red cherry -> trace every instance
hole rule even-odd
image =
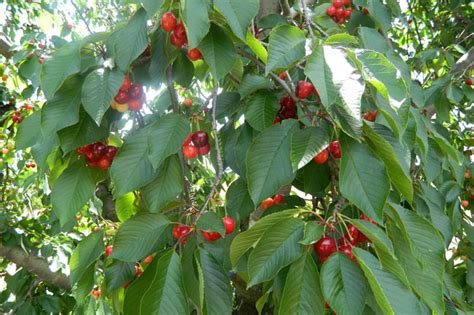
[[[153,260],[153,256],[151,255],[147,256],[143,261],[143,263],[148,264],[152,262]]]
[[[343,246],[339,247],[339,251],[343,252],[343,253],[354,261],[356,262],[357,261],[353,253],[352,252],[352,247],[348,245],[349,246]]]
[[[346,20],[350,19],[352,13],[352,9],[348,8],[350,9],[348,9],[344,11],[344,17]]]
[[[110,167],[111,161],[106,157],[104,157],[99,160],[98,160],[97,164],[98,168],[103,169],[108,169]]]
[[[339,8],[343,6],[343,0],[333,0],[332,3],[335,8]]]
[[[111,255],[113,248],[113,246],[112,245],[108,245],[105,249],[105,256],[108,257]]]
[[[364,15],[369,15],[369,12],[367,8],[363,8],[362,11]]]
[[[331,154],[335,159],[340,159],[342,154],[341,155],[341,150],[339,141],[336,140],[336,141],[331,142],[328,147]]]
[[[365,114],[364,114],[363,118],[368,121],[372,121],[371,122],[375,121],[378,112],[377,111],[371,112],[370,111]]]
[[[328,257],[337,251],[336,246],[336,242],[334,238],[327,236],[325,236],[319,240],[314,244],[314,248],[316,252],[320,258],[327,257]]]
[[[280,124],[281,122],[281,118],[280,117],[276,117],[272,123],[272,125]]]
[[[189,98],[186,98],[183,103],[186,107],[191,107],[193,104],[193,100]]]
[[[336,11],[335,16],[339,18],[343,18],[344,16],[344,9],[342,8],[338,8]]]
[[[73,24],[69,23],[66,25],[66,27],[68,30],[72,30],[73,26]]]
[[[96,158],[102,157],[102,156],[106,154],[107,151],[107,147],[102,143],[98,142],[93,145],[93,150],[92,152]]]
[[[294,100],[289,96],[285,96],[280,99],[280,105],[284,107],[289,108],[296,109],[296,106]]]
[[[29,46],[30,45],[34,45],[35,44],[35,40],[33,39],[32,39],[28,41]]]
[[[465,84],[469,86],[473,85],[472,84],[472,80],[469,78],[465,80]]]
[[[188,234],[189,234],[191,230],[189,226],[183,225],[175,225],[172,230],[173,237],[181,243],[184,244],[189,236]]]
[[[91,291],[91,295],[96,299],[100,298],[101,294],[101,290],[100,289],[96,287],[97,288],[95,288]]]
[[[184,45],[185,41],[181,39],[178,38],[175,34],[175,32],[172,32],[170,36],[170,40],[171,44],[177,47],[180,47]]]
[[[338,24],[342,25],[343,23],[344,25],[345,21],[344,17],[340,17],[339,19],[338,17],[337,24]]]
[[[284,196],[280,194],[276,194],[273,198],[274,205],[275,204],[284,204],[286,203],[284,199]]]
[[[343,2],[344,6],[349,7],[351,6],[351,0],[343,0]]]
[[[297,114],[296,109],[292,108],[290,108],[284,107],[280,112],[281,116],[282,116],[287,119],[292,118],[296,118]]]
[[[184,25],[181,21],[180,23],[176,25],[173,32],[177,38],[185,42],[187,41],[186,31]]]
[[[321,164],[319,165],[326,163],[329,157],[329,153],[327,149],[326,149],[322,151],[313,158],[313,161],[317,164]]]
[[[109,159],[113,159],[117,152],[117,148],[113,146],[107,146],[106,151],[105,157],[107,157]]]
[[[114,99],[117,103],[122,104],[128,103],[129,97],[128,93],[123,91],[119,91],[115,97]]]
[[[223,222],[225,229],[226,233],[225,233],[226,235],[230,234],[234,231],[235,227],[235,222],[233,218],[229,217],[225,217],[223,218]]]
[[[143,103],[142,99],[131,99],[130,101],[129,99],[128,106],[129,110],[138,112],[139,111],[142,109],[143,105]]]
[[[305,99],[309,97],[312,92],[313,86],[311,83],[304,81],[299,81],[297,85],[296,92],[297,97],[301,99]]]
[[[177,21],[177,20],[173,13],[169,12],[168,12],[162,15],[161,22],[162,27],[165,32],[170,32],[175,28]]]
[[[195,61],[201,59],[202,59],[202,55],[199,49],[197,48],[193,48],[195,49],[191,49],[187,54],[190,60]]]
[[[360,237],[361,233],[355,226],[351,224],[348,228],[348,233],[344,235],[344,237],[345,238],[341,239],[341,245],[344,245],[346,242],[353,245],[353,246],[357,246],[360,242]]]
[[[209,143],[205,145],[206,146],[200,147],[198,149],[198,154],[201,156],[207,155],[210,151],[210,145]]]
[[[274,205],[274,200],[272,198],[268,198],[264,200],[263,200],[260,206],[261,209],[264,210],[265,210],[271,206]]]
[[[201,131],[197,131],[192,134],[192,141],[196,147],[202,147],[208,144],[208,136],[207,132]]]
[[[360,218],[362,220],[368,221],[369,222],[374,225],[377,225],[377,223],[373,220],[369,218],[369,217],[365,215],[361,215]]]
[[[124,80],[120,88],[120,92],[121,91],[127,92],[130,87],[132,86],[132,82],[129,76],[127,75],[125,75],[124,78]]]
[[[285,72],[283,72],[279,74],[279,78],[283,80],[286,80],[287,78],[287,73]]]
[[[337,7],[331,6],[329,7],[328,7],[326,11],[327,15],[332,17],[333,16],[335,15],[337,9],[335,8]]]
[[[461,202],[460,202],[463,208],[465,208],[469,207],[469,201],[467,200],[461,200]]]
[[[183,145],[182,148],[183,156],[188,159],[191,159],[196,158],[199,152],[197,147],[188,145]]]
[[[211,242],[217,240],[221,238],[221,235],[217,232],[211,232],[201,231],[202,234],[206,240]]]
[[[23,108],[28,111],[33,110],[33,108],[34,108],[32,104],[27,104],[23,105]]]
[[[128,90],[128,96],[133,99],[139,99],[142,97],[143,93],[143,88],[141,84],[136,83],[131,85]]]

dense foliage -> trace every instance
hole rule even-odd
[[[295,0],[148,0],[94,1],[30,1],[0,0],[0,6],[5,12],[0,35],[0,149],[0,275],[0,312],[23,314],[63,313],[184,314],[274,314],[454,314],[474,312],[474,246],[472,172],[473,121],[474,5],[468,1],[333,0],[329,1]]]

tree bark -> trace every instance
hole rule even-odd
[[[2,55],[6,58],[8,59],[11,57],[11,53],[10,50],[11,46],[9,45],[7,41],[0,37],[0,55]]]
[[[37,275],[40,279],[45,281],[55,286],[63,289],[69,291],[71,290],[71,283],[69,277],[60,272],[54,272],[50,270],[49,266],[49,262],[43,259],[38,257],[31,254],[29,255],[22,250],[21,248],[17,247],[8,247],[0,243],[0,256],[5,258],[14,263],[18,266],[24,268],[33,274]]]

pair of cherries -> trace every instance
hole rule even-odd
[[[185,28],[182,22],[178,23],[175,15],[171,12],[166,12],[161,19],[161,23],[162,27],[165,32],[171,32],[170,39],[171,44],[177,47],[182,47],[183,45],[187,45],[188,41]],[[194,61],[202,59],[202,54],[198,48],[194,48],[189,50],[187,54],[190,60]]]
[[[265,210],[271,206],[275,205],[276,204],[285,204],[284,196],[280,194],[276,194],[273,198],[268,198],[262,201],[260,205],[261,210]]]
[[[128,75],[126,75],[122,84],[117,94],[112,102],[111,107],[116,110],[120,112],[124,112],[128,110],[135,111],[139,111],[142,109],[144,101],[144,94],[142,85],[137,83],[134,85]]]
[[[175,239],[181,244],[185,244],[190,235],[192,231],[190,226],[178,224],[173,227],[172,234]],[[222,219],[225,229],[225,235],[231,234],[235,229],[235,220],[230,217],[225,217]],[[209,232],[201,230],[201,233],[206,240],[211,242],[220,239],[221,237],[220,233],[216,232]]]
[[[321,165],[326,163],[329,157],[329,154],[331,154],[333,158],[338,159],[340,159],[342,155],[339,140],[338,142],[337,140],[330,143],[329,143],[328,147],[316,155],[313,159],[313,161],[317,164]]]
[[[318,255],[321,262],[325,262],[330,256],[338,251],[342,252],[354,261],[357,261],[352,251],[352,247],[358,246],[360,243],[364,243],[369,241],[365,235],[359,231],[356,227],[351,224],[348,228],[348,232],[337,243],[336,239],[329,236],[326,236],[317,241],[314,245],[315,250]],[[370,218],[365,215],[361,215],[359,219],[364,220],[376,225],[375,221],[371,220]],[[339,248],[336,244],[339,242]]]
[[[183,156],[188,159],[192,159],[197,157],[198,155],[203,156],[208,154],[210,150],[209,138],[207,132],[201,131],[197,131],[188,136],[183,143],[182,148]]]
[[[97,143],[87,145],[76,149],[76,153],[81,156],[85,156],[87,165],[92,168],[97,167],[101,169],[108,169],[110,166],[117,152],[117,148],[113,146],[110,146],[104,143],[100,142],[95,142]]]

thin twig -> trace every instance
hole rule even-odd
[[[310,20],[309,22],[310,22],[313,27],[317,29],[320,34],[324,37],[329,37],[329,34],[324,31],[321,27],[314,22]]]
[[[9,179],[9,167],[8,162],[5,162],[5,175],[3,179],[2,196],[2,205],[5,201],[5,197],[6,193],[7,183]]]
[[[300,4],[302,9],[305,21],[306,24],[311,37],[314,37],[314,35],[310,21],[309,15],[308,12],[305,1],[304,0],[300,0]]]
[[[76,1],[71,1],[71,3],[74,7],[79,15],[80,19],[83,21],[86,26],[86,27],[90,34],[92,34],[94,33],[91,29],[88,22],[83,15],[81,10],[75,2]]]
[[[413,9],[411,3],[410,5],[410,0],[407,0],[407,4],[409,8],[411,14],[415,25],[415,29],[419,42],[421,49],[422,50],[423,50],[423,46],[421,37],[418,26],[417,20],[414,15]]]
[[[167,69],[167,87],[170,94],[171,101],[173,110],[174,113],[179,113],[179,105],[176,91],[173,84],[173,79],[172,66],[170,65]],[[183,173],[183,183],[185,190],[185,198],[188,205],[192,206],[193,202],[191,192],[191,186],[186,176],[186,164],[181,149],[178,153],[181,166]]]
[[[203,213],[207,206],[210,200],[214,195],[217,190],[217,188],[220,183],[224,173],[224,168],[220,148],[219,140],[218,135],[216,115],[216,108],[217,90],[218,88],[217,83],[212,93],[212,109],[211,113],[212,119],[212,129],[214,138],[216,155],[217,157],[217,165],[218,167],[215,178],[214,183],[205,201],[199,209],[200,213]]]

